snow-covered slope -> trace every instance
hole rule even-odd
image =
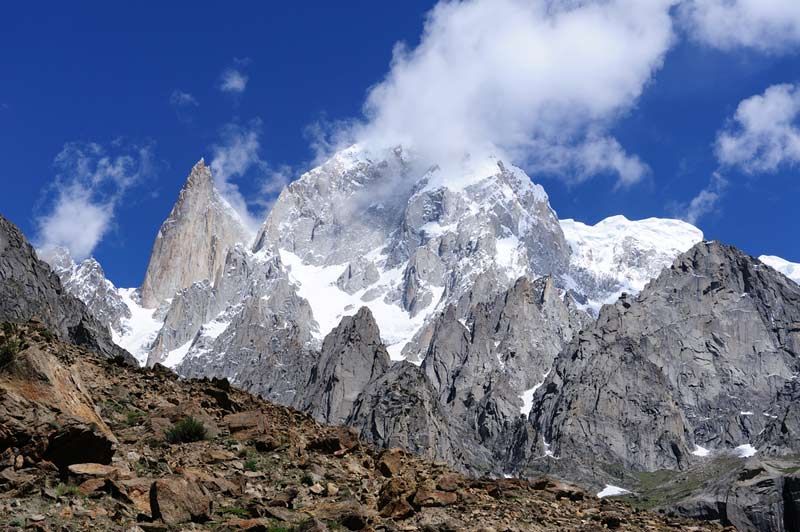
[[[798,284],[800,284],[800,263],[796,263],[790,262],[780,257],[774,256],[763,255],[759,257],[760,261],[770,266]]]
[[[623,216],[612,216],[592,226],[570,219],[561,220],[561,226],[572,251],[569,273],[565,281],[566,286],[585,298],[584,304],[595,312],[604,304],[615,302],[622,292],[637,293],[664,268],[669,266],[679,254],[684,252],[703,239],[703,233],[697,228],[681,220],[652,218],[635,221],[629,220]]]
[[[347,313],[353,314],[361,304],[370,307],[393,358],[415,358],[425,346],[414,340],[432,316],[471,290],[477,282],[485,287],[480,296],[488,298],[507,287],[521,275],[539,276],[565,273],[569,252],[556,216],[549,205],[545,191],[520,170],[494,158],[468,159],[446,169],[419,165],[413,154],[400,149],[374,154],[354,145],[301,177],[282,193],[260,231],[255,250],[276,249],[301,295],[310,302],[317,325],[313,335],[321,340]]]

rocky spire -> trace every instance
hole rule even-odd
[[[190,286],[195,282],[214,279],[216,271],[224,262],[226,253],[234,244],[248,241],[248,231],[239,216],[214,186],[211,170],[201,158],[192,169],[174,207],[160,229],[155,241],[141,292],[143,307],[154,308],[166,299],[171,298],[177,291]]]

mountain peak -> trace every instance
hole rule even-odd
[[[213,281],[218,267],[223,264],[228,250],[235,244],[246,242],[249,238],[248,231],[237,214],[214,186],[211,170],[202,157],[192,169],[174,207],[162,225],[156,238],[142,289],[142,303],[145,308],[154,308],[180,290],[202,280]]]

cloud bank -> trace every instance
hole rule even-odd
[[[51,196],[49,210],[36,218],[37,234],[34,242],[41,254],[45,257],[58,247],[66,248],[75,260],[81,260],[91,255],[97,245],[112,227],[116,207],[127,190],[139,182],[152,171],[151,146],[126,145],[121,141],[117,141],[106,147],[96,143],[67,143],[55,159],[56,177],[50,189]]]
[[[542,0],[472,0],[461,2],[441,1],[428,13],[420,43],[414,50],[400,43],[395,47],[390,70],[384,80],[369,90],[364,107],[365,121],[350,129],[351,137],[369,147],[382,148],[402,143],[438,163],[462,160],[467,149],[473,156],[481,152],[498,154],[531,169],[569,173],[578,182],[591,173],[604,171],[617,173],[621,184],[632,184],[646,174],[646,167],[637,159],[626,154],[618,142],[607,135],[612,122],[632,107],[661,64],[674,39],[670,10],[674,0],[623,0],[558,2]]]
[[[687,0],[679,7],[682,20],[695,40],[722,50],[732,50],[738,48],[750,48],[771,53],[780,53],[788,51],[800,44],[800,3],[796,0]]]

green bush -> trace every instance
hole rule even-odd
[[[24,347],[21,341],[15,337],[6,337],[4,341],[0,344],[0,367],[4,366],[10,362]]]
[[[178,443],[186,443],[204,440],[207,432],[202,422],[190,416],[174,424],[166,433],[166,441],[173,444]]]

